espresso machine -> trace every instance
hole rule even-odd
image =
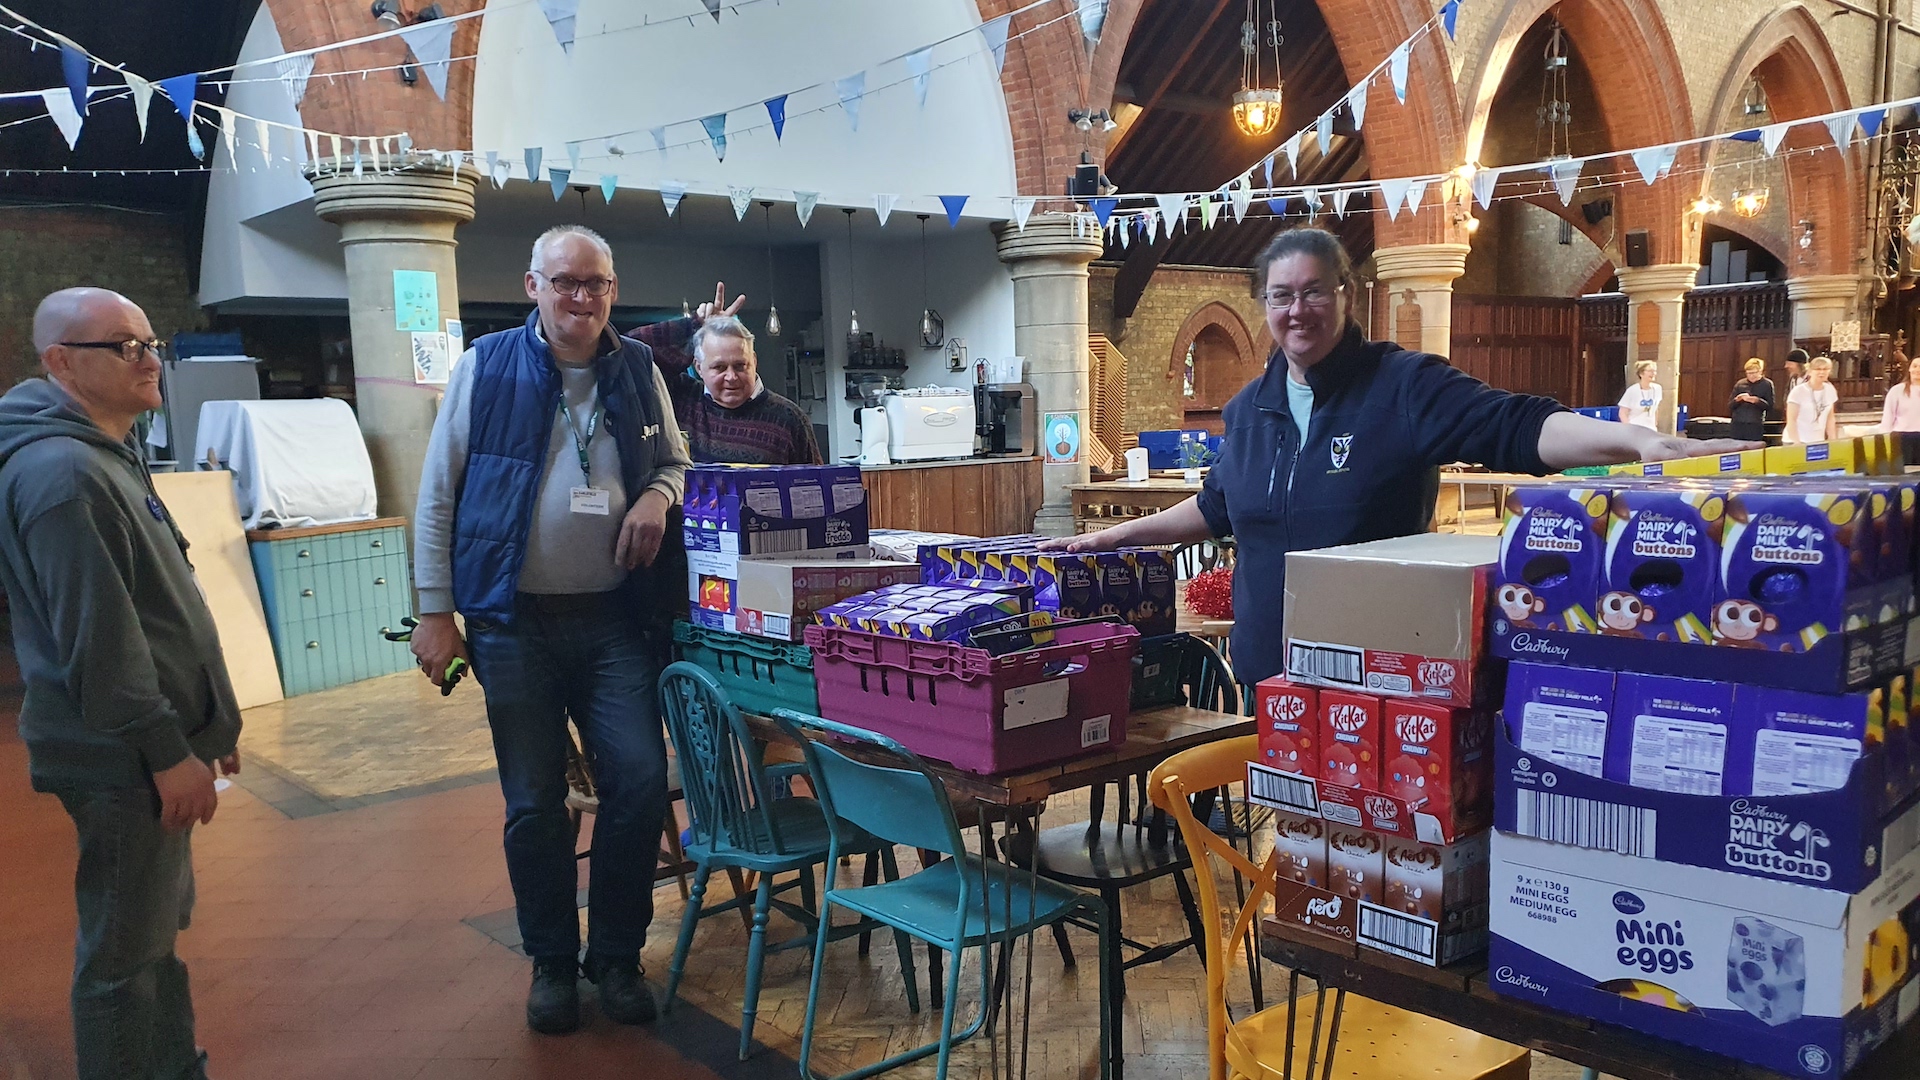
[[[1027,383],[982,383],[974,386],[976,429],[979,447],[977,453],[983,456],[1030,456],[1039,453],[1039,418],[1034,387]]]

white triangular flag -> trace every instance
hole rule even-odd
[[[909,54],[905,58],[907,68],[912,77],[916,91],[919,105],[924,108],[926,103],[930,79],[932,47],[928,46]]]
[[[1564,207],[1570,205],[1584,162],[1577,159],[1553,163],[1550,169],[1554,184]]]
[[[1386,209],[1390,220],[1397,220],[1397,215],[1408,191],[1411,181],[1404,179],[1391,179],[1378,182],[1386,202]]]
[[[362,140],[355,137],[352,141],[352,152],[353,176],[357,179],[363,177],[365,172],[365,161],[362,150]]]
[[[1182,194],[1157,194],[1155,198],[1168,238],[1172,237],[1176,222],[1184,221],[1186,209],[1186,197]]]
[[[1011,200],[1012,216],[1019,230],[1023,232],[1030,215],[1036,204],[1036,197],[1016,197]]]
[[[1342,220],[1347,216],[1348,202],[1353,192],[1350,188],[1340,188],[1335,191],[1333,197],[1333,203],[1336,216]]]
[[[1353,87],[1349,92],[1346,98],[1346,103],[1352,118],[1353,127],[1356,132],[1360,131],[1363,125],[1368,101],[1368,93],[1369,83],[1364,79],[1359,85]]]
[[[1848,113],[1830,118],[1825,123],[1836,147],[1843,152],[1849,148],[1853,129],[1857,121],[1856,113]]]
[[[1480,169],[1473,174],[1471,185],[1474,198],[1483,209],[1490,208],[1491,199],[1499,179],[1500,169]]]
[[[626,151],[616,138],[609,138],[604,141],[604,155],[617,158],[625,155]]]
[[[71,150],[75,148],[84,120],[74,105],[71,92],[63,86],[57,90],[42,90],[41,95],[48,111]]]
[[[332,171],[336,176],[340,173],[344,165],[342,139],[341,135],[329,133],[329,137],[332,161]]]
[[[1300,149],[1302,136],[1302,132],[1296,132],[1282,145],[1282,150],[1286,155],[1289,165],[1290,176],[1298,180],[1297,165],[1297,159]]]
[[[295,109],[298,110],[302,105],[308,82],[314,69],[315,58],[314,54],[308,53],[286,58],[277,63],[277,73]]]
[[[147,129],[148,112],[153,90],[152,82],[128,72],[122,72],[125,80],[132,93],[140,136],[140,142],[144,142]]]
[[[300,164],[304,166],[310,165],[317,169],[319,167],[318,132],[311,129],[304,129],[306,157]]]
[[[1134,230],[1132,224],[1127,219],[1116,217],[1115,222],[1119,228],[1118,235],[1119,246],[1124,250],[1130,246],[1131,236]]]
[[[263,160],[270,167],[273,160],[271,149],[270,123],[264,118],[255,118],[255,124],[259,147]]]
[[[229,151],[230,167],[237,170],[236,113],[231,109],[221,106],[215,106],[216,111],[219,115],[221,132]]]
[[[665,125],[651,128],[649,132],[657,152],[664,154],[667,150]]]
[[[577,12],[580,0],[538,0],[539,5],[564,52],[570,57],[575,39],[575,25]]]
[[[659,187],[659,193],[668,216],[672,217],[685,194],[685,185],[675,182],[662,182]]]
[[[1397,46],[1389,59],[1389,70],[1395,94],[1400,104],[1404,104],[1406,100],[1411,41],[1406,41]]]
[[[570,169],[577,172],[582,150],[582,141],[569,141],[566,145]]]
[[[1406,193],[1406,209],[1411,213],[1417,212],[1425,191],[1429,185],[1430,181],[1425,179],[1417,179],[1409,182]]]
[[[1307,187],[1302,190],[1302,196],[1309,206],[1310,215],[1317,216],[1321,209],[1321,199],[1318,189],[1314,187]]]
[[[457,183],[462,165],[466,156],[465,151],[455,150],[448,155],[451,168],[453,181]]]
[[[1652,185],[1672,167],[1678,148],[1672,145],[1637,150],[1630,155],[1644,182],[1648,185]]]
[[[884,227],[897,199],[897,195],[891,194],[874,194],[874,200],[876,212],[880,225]]]
[[[1200,202],[1200,212],[1204,229],[1213,229],[1218,216],[1219,204],[1212,192],[1202,195]]]
[[[749,186],[744,188],[728,185],[729,196],[736,213],[736,221],[743,220],[747,210],[751,205],[753,189]]]
[[[1100,39],[1108,12],[1108,0],[1079,0],[1078,6],[1080,23],[1084,38],[1089,46],[1096,45]]]
[[[864,95],[866,73],[862,71],[838,80],[835,84],[837,94],[853,130],[857,132],[859,127],[861,102]]]
[[[1316,120],[1315,132],[1320,152],[1323,158],[1328,154],[1332,135],[1332,127],[1333,117],[1330,111],[1321,114]]]
[[[432,19],[424,22],[417,22],[402,29],[401,35],[413,52],[439,100],[445,101],[452,39],[456,24],[444,19]]]
[[[1761,129],[1761,142],[1765,153],[1769,156],[1773,156],[1782,142],[1790,124],[1780,123],[1767,126]]]
[[[1229,195],[1234,219],[1237,224],[1243,221],[1252,199],[1251,180],[1244,176],[1235,180],[1230,188]]]
[[[997,73],[1003,71],[1005,62],[1009,26],[1011,14],[1001,16],[981,25],[981,32],[992,55]]]
[[[797,218],[804,229],[807,225],[820,197],[818,192],[806,191],[794,191]]]

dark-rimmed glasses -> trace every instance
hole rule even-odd
[[[546,282],[548,287],[557,295],[571,297],[584,289],[587,295],[594,298],[606,297],[614,284],[614,279],[608,278],[576,279],[565,275],[550,277],[538,271],[529,271]]]
[[[160,358],[163,342],[159,339],[143,339],[132,338],[118,341],[58,342],[61,346],[69,348],[106,350],[119,353],[122,360],[129,364],[137,363],[144,358],[146,353],[151,352],[156,358]]]
[[[1326,307],[1333,303],[1335,296],[1344,289],[1344,284],[1330,289],[1318,286],[1311,286],[1297,293],[1286,290],[1276,290],[1265,293],[1264,298],[1267,307],[1276,310],[1287,310],[1292,308],[1297,300],[1309,308],[1317,309]]]

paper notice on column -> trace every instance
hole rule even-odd
[[[437,275],[434,271],[393,270],[393,279],[396,315],[396,329],[405,332],[434,332],[438,327],[440,310],[437,289]]]
[[[1833,322],[1830,333],[1830,349],[1834,352],[1850,352],[1860,349],[1861,325],[1860,320],[1847,320]]]
[[[447,334],[439,332],[415,332],[411,333],[415,380],[417,384],[445,385],[449,378],[451,364]]]

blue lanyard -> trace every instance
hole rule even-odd
[[[579,463],[583,476],[583,482],[591,487],[590,465],[588,447],[596,432],[601,417],[604,413],[604,407],[596,407],[589,419],[584,438],[574,424],[572,416],[563,398],[559,406],[559,412],[574,440]]]

